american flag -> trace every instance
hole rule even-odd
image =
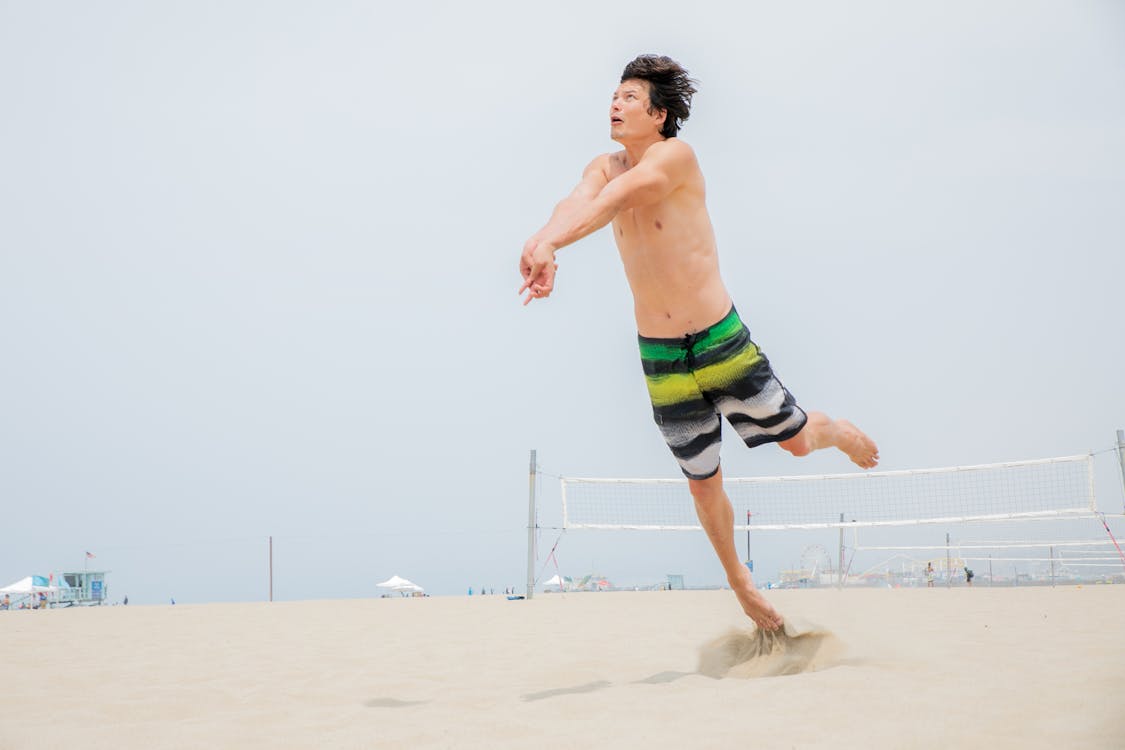
[[[85,555],[87,559],[94,558],[96,558],[94,554],[86,550]]]

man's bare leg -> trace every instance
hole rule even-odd
[[[756,589],[749,571],[739,558],[735,547],[733,509],[722,485],[721,470],[707,480],[688,480],[699,519],[711,542],[726,573],[728,582],[746,614],[763,630],[774,630],[782,626],[782,617]]]
[[[869,469],[877,465],[879,456],[877,446],[869,437],[849,422],[841,419],[835,420],[820,412],[809,412],[806,426],[793,438],[778,444],[795,456],[804,456],[816,450],[833,447],[837,448],[846,454],[854,463],[862,468]]]

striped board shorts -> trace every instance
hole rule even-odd
[[[798,434],[807,421],[806,414],[773,373],[766,357],[751,339],[749,331],[732,306],[731,311],[719,322],[696,333],[673,339],[638,337],[640,353],[655,420],[684,475],[691,479],[706,479],[718,472],[720,460],[721,428],[720,415],[725,417],[748,447],[787,440]]]

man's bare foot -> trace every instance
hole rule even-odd
[[[783,625],[783,618],[761,594],[754,586],[751,580],[745,580],[731,586],[744,611],[756,624],[759,628],[765,631],[775,631]]]
[[[839,418],[835,423],[835,445],[842,451],[857,465],[866,470],[877,466],[879,456],[878,449],[874,442],[864,433],[851,423]]]

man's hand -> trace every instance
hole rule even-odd
[[[522,303],[526,305],[534,298],[547,298],[553,290],[555,274],[558,267],[554,260],[556,248],[548,242],[541,241],[534,237],[525,244],[520,260],[520,271],[524,281],[518,292],[521,296],[526,290],[528,294]]]

